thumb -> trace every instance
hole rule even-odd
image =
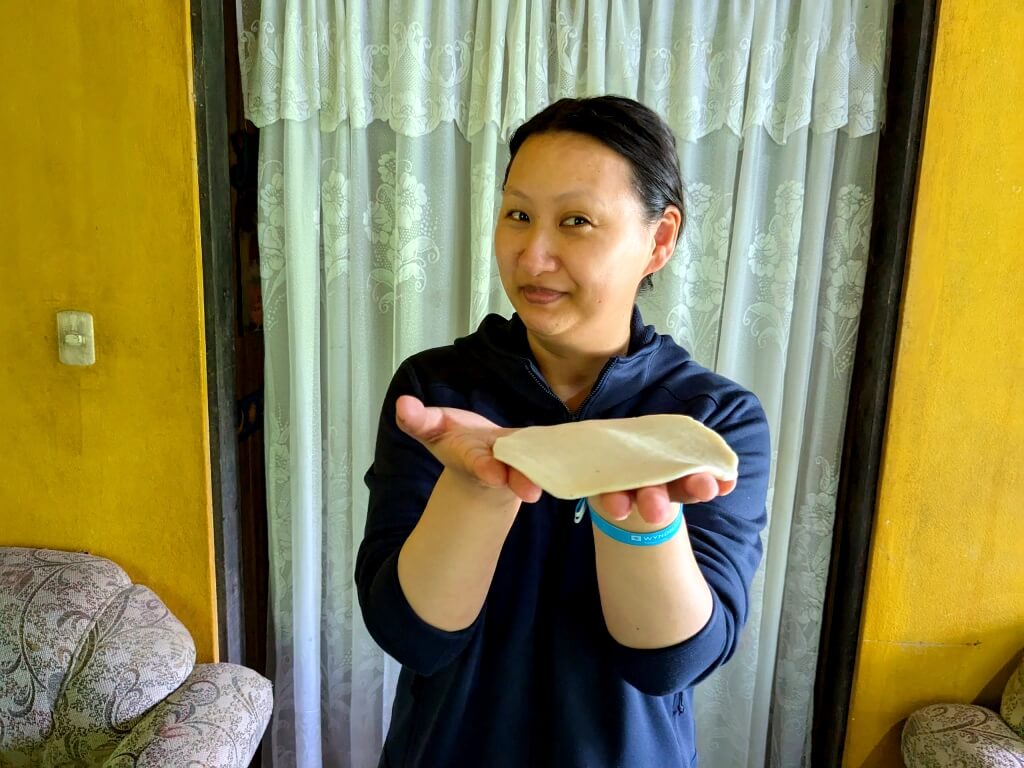
[[[442,409],[434,407],[425,407],[419,399],[413,396],[403,395],[396,402],[396,422],[401,430],[418,440],[428,442],[432,441],[441,435],[444,430],[445,417]]]

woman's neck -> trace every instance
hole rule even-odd
[[[581,349],[568,345],[537,338],[531,333],[527,333],[529,345],[548,386],[565,404],[570,411],[575,411],[590,393],[601,371],[610,358],[627,353],[629,342],[628,330],[622,340],[605,348]]]

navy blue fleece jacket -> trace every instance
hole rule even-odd
[[[374,463],[366,475],[370,496],[367,524],[355,567],[358,596],[367,628],[383,650],[403,665],[381,764],[393,768],[537,768],[676,767],[696,764],[691,688],[732,655],[747,615],[749,586],[760,560],[770,453],[765,416],[756,398],[738,385],[698,365],[670,337],[658,334],[634,312],[628,353],[609,360],[586,401],[572,414],[547,386],[531,354],[520,318],[487,317],[475,334],[408,358],[396,372],[382,408]],[[639,651],[619,645],[610,635],[603,620],[597,584],[592,525],[574,522],[574,503],[545,495],[535,504],[523,504],[505,542],[484,607],[472,626],[458,632],[441,631],[418,618],[406,600],[397,577],[398,553],[424,509],[442,467],[421,445],[395,426],[395,402],[401,394],[412,394],[430,405],[469,409],[506,428],[556,424],[576,419],[620,418],[656,413],[685,413],[719,432],[739,456],[739,480],[732,495],[685,507],[686,531],[714,599],[711,619],[697,635],[673,647]]]

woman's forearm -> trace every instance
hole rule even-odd
[[[478,616],[490,587],[500,552],[522,501],[507,488],[492,489],[446,468],[439,478],[421,518],[401,549],[398,561],[398,579],[406,598],[417,615],[427,623],[445,631],[456,631],[470,626]]]
[[[696,562],[686,530],[684,525],[670,540],[653,546],[634,546],[617,542],[594,527],[597,573],[602,608],[608,631],[617,642],[630,648],[649,649],[669,647],[696,635],[707,623],[712,613],[711,591]],[[635,509],[628,519],[613,524],[627,529],[642,532],[662,527],[650,525],[641,520]]]

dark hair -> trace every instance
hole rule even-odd
[[[669,205],[675,205],[684,217],[683,187],[674,135],[666,123],[654,111],[635,100],[619,96],[606,95],[592,98],[564,98],[551,104],[515,130],[510,139],[510,157],[505,173],[503,184],[507,183],[510,168],[521,146],[530,136],[547,133],[566,132],[582,134],[599,141],[625,158],[631,166],[634,188],[651,222],[659,219]],[[640,285],[640,291],[652,289],[653,283],[648,274]]]

